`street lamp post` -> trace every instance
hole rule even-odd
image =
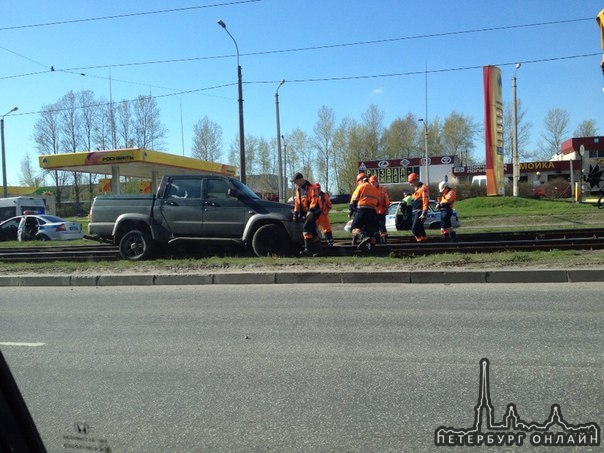
[[[513,123],[512,146],[513,179],[513,197],[519,197],[519,190],[518,186],[519,182],[519,166],[518,143],[518,132],[517,105],[516,82],[516,74],[521,65],[520,63],[516,64],[513,80]]]
[[[0,117],[0,130],[1,152],[2,166],[3,188],[3,198],[7,198],[8,193],[7,193],[6,170],[5,146],[4,133],[4,118],[14,112],[18,110],[18,107],[14,107],[8,112]]]
[[[244,127],[243,104],[242,77],[242,71],[240,63],[239,64],[240,56],[239,49],[236,41],[227,28],[225,23],[221,20],[218,20],[218,24],[225,30],[234,43],[235,45],[237,57],[238,79],[238,93],[239,115],[239,124],[240,156],[240,178],[242,183],[246,184],[245,146],[244,137]]]
[[[287,176],[287,144],[283,135],[281,135],[281,140],[283,143],[283,177],[288,189],[289,189],[289,186]],[[287,193],[285,186],[284,189],[284,201],[287,202],[288,196],[288,191]]]
[[[424,127],[424,143],[425,159],[426,175],[426,179],[425,183],[429,186],[430,182],[429,171],[429,167],[430,161],[428,155],[428,134],[427,121],[421,118],[417,120],[423,123]]]
[[[284,199],[283,170],[282,152],[281,149],[280,117],[279,112],[279,96],[278,92],[280,87],[285,83],[285,80],[281,80],[276,90],[275,94],[276,116],[277,137],[278,159],[278,181],[279,201],[283,203]]]

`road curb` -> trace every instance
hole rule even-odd
[[[0,287],[14,287],[101,286],[126,286],[197,285],[239,285],[262,284],[359,284],[383,283],[394,284],[449,284],[544,283],[573,283],[604,282],[604,269],[568,270],[556,270],[538,269],[536,270],[477,270],[445,271],[380,271],[302,272],[248,272],[193,274],[117,274],[60,276],[56,275],[48,275],[0,276]]]

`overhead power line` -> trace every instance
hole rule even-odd
[[[67,20],[43,23],[19,25],[6,27],[1,27],[0,31],[52,26],[62,25],[86,22],[118,19],[123,18],[140,16],[161,14],[179,12],[199,9],[203,9],[224,6],[229,6],[241,4],[259,2],[263,0],[238,0],[240,1],[235,1],[205,5],[160,10],[143,12],[114,15]]]
[[[397,73],[366,75],[330,77],[307,79],[288,79],[288,83],[308,83],[366,79],[408,76],[450,72],[480,69],[484,66],[470,66],[454,68],[447,68],[423,70]],[[516,65],[517,63],[526,64],[534,64],[596,56],[600,56],[600,53],[587,54],[548,58],[500,63],[495,63],[494,66],[505,66]],[[159,95],[150,95],[151,98],[157,99],[196,93],[237,85],[233,82],[214,86],[182,91]],[[265,81],[254,81],[242,82],[245,84],[274,84],[280,82],[275,80],[267,80]],[[23,116],[43,113],[41,110],[34,112],[24,112],[16,113],[12,116]],[[99,106],[107,105],[111,102],[96,104]],[[65,109],[53,109],[53,111],[60,111]]]
[[[503,26],[465,30],[443,32],[373,40],[344,43],[329,44],[313,46],[252,52],[240,54],[242,56],[254,56],[308,51],[376,44],[408,40],[425,39],[439,37],[514,29],[555,25],[592,20],[592,18],[578,18],[565,20]],[[194,57],[162,60],[108,64],[58,69],[64,72],[79,72],[87,70],[159,64],[181,63],[185,62],[228,58],[232,58],[233,54],[226,55]],[[0,80],[40,74],[46,71],[0,77]],[[0,48],[42,66],[49,67],[41,63],[0,46]],[[181,10],[190,8],[182,8],[178,9],[166,10],[144,13],[135,13],[131,15],[152,14]],[[235,3],[243,3],[262,0],[243,0]],[[81,19],[76,21],[91,20],[100,20],[100,17],[95,19]],[[123,16],[106,16],[106,18]]]
[[[298,79],[288,79],[288,83],[302,83],[313,82],[336,81],[362,79],[380,78],[395,77],[430,74],[452,72],[480,69],[485,65],[476,65],[474,66],[469,66],[454,68],[428,69],[397,73],[365,75],[330,77],[326,78]],[[512,66],[518,64],[533,64],[582,58],[598,56],[602,53],[591,53],[585,54],[557,57],[529,60],[525,60],[501,63],[492,64],[499,67],[504,66]],[[252,84],[256,83],[261,84],[274,84],[280,82],[275,80],[268,81],[250,81],[245,83]]]
[[[309,51],[377,44],[407,40],[412,40],[434,38],[448,36],[506,30],[564,24],[585,21],[592,21],[592,18],[580,18],[555,21],[494,27],[454,31],[444,32],[398,37],[375,40],[360,41],[347,43],[340,43],[294,48],[241,53],[240,56],[252,56]],[[69,68],[65,70],[76,71],[94,69],[111,68],[142,65],[174,63],[215,59],[232,58],[233,54],[228,55],[208,56],[138,62],[134,62]]]

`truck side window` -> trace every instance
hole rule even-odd
[[[201,198],[201,184],[199,180],[187,180],[183,182],[182,186],[184,190],[185,198]]]
[[[179,179],[174,179],[171,183],[169,192],[168,197],[181,198],[200,198],[201,190],[201,184],[199,180],[189,179],[177,180]]]
[[[213,199],[225,199],[229,196],[227,194],[229,187],[225,181],[217,179],[207,179],[207,185],[206,198]]]

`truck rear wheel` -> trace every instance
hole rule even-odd
[[[290,241],[287,232],[280,226],[273,224],[268,224],[260,227],[254,234],[252,240],[252,246],[254,253],[258,256],[285,256],[289,254],[290,248]]]
[[[119,248],[120,256],[124,259],[136,261],[137,260],[143,260],[149,258],[151,255],[151,240],[148,234],[139,230],[131,230],[122,237],[119,244]]]

